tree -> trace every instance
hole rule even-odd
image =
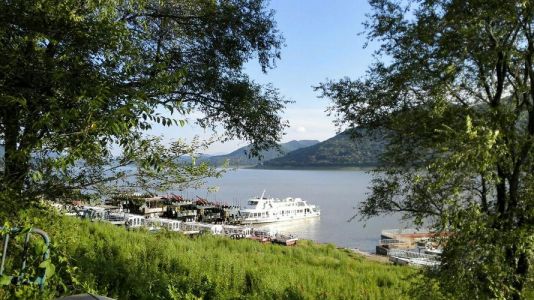
[[[50,157],[42,152],[40,157],[33,157],[34,169],[39,171],[33,174],[33,184],[28,187],[27,193],[58,202],[67,202],[73,198],[100,201],[104,198],[123,193],[140,193],[153,195],[171,190],[181,190],[201,187],[205,184],[204,180],[211,177],[219,177],[225,172],[227,168],[217,168],[205,162],[196,163],[191,161],[198,157],[198,151],[205,150],[212,142],[206,141],[199,142],[198,137],[191,142],[186,142],[182,140],[173,141],[168,145],[163,144],[160,137],[149,137],[133,141],[128,152],[123,152],[120,156],[112,155],[93,157],[78,161],[71,165],[67,165],[58,172],[57,167],[58,161],[64,157]]]
[[[276,28],[272,11],[267,10],[263,0],[239,0],[217,1],[206,0],[136,1],[117,0],[107,1],[8,0],[0,2],[0,142],[5,145],[0,191],[9,192],[21,198],[33,183],[31,173],[37,170],[33,158],[40,153],[56,153],[62,157],[53,165],[57,170],[65,169],[77,162],[108,155],[112,146],[118,145],[130,153],[144,132],[156,122],[168,126],[184,125],[187,115],[194,111],[202,113],[197,122],[204,127],[223,126],[226,138],[242,138],[253,142],[252,154],[276,144],[285,125],[278,114],[287,103],[273,87],[257,85],[243,73],[243,64],[256,56],[264,72],[268,70],[280,56],[279,50],[283,41]]]
[[[426,0],[410,1],[370,0],[373,11],[366,26],[369,39],[382,43],[376,54],[377,60],[370,68],[366,76],[358,80],[344,79],[324,83],[315,88],[334,102],[330,112],[337,115],[340,123],[352,127],[384,128],[391,140],[383,157],[386,166],[378,170],[372,184],[372,193],[358,209],[363,218],[399,211],[417,223],[429,222],[438,230],[450,232],[438,274],[445,291],[463,298],[506,298],[521,299],[525,287],[532,281],[531,271],[534,243],[534,28],[534,4],[530,1]]]

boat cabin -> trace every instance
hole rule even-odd
[[[146,225],[150,227],[152,229],[165,229],[171,231],[179,231],[180,229],[180,222],[181,221],[162,218],[151,218],[146,220]]]
[[[223,228],[224,234],[231,237],[236,237],[243,238],[251,236],[253,231],[253,228],[249,227],[230,225],[224,225]]]
[[[222,225],[191,222],[182,222],[180,225],[180,229],[185,232],[195,232],[197,233],[208,232],[215,235],[219,235],[223,233],[223,227]]]
[[[126,227],[129,228],[139,228],[145,225],[145,217],[136,215],[128,215],[126,218]]]

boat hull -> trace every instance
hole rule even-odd
[[[265,218],[247,218],[242,220],[241,223],[246,224],[262,224],[269,223],[284,222],[289,221],[306,219],[311,218],[315,218],[320,217],[320,214],[315,214],[300,215],[290,216],[277,217]]]

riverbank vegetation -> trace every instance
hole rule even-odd
[[[288,102],[274,87],[253,82],[244,69],[254,57],[264,73],[275,66],[284,42],[265,0],[195,1],[116,0],[94,1],[13,0],[0,2],[0,141],[0,222],[22,219],[42,198],[59,202],[93,196],[97,190],[112,193],[120,181],[134,191],[201,184],[203,178],[220,174],[205,164],[176,164],[181,156],[193,157],[198,148],[179,141],[163,148],[145,133],[155,125],[183,127],[191,119],[204,128],[223,128],[222,140],[239,139],[251,142],[251,156],[277,145],[288,125],[280,115]],[[533,282],[534,233],[534,2],[513,0],[419,1],[369,0],[373,10],[366,25],[369,40],[380,43],[376,53],[377,62],[371,65],[366,77],[326,82],[315,88],[333,103],[329,112],[338,117],[337,123],[348,130],[381,130],[388,142],[368,199],[359,208],[363,218],[398,212],[418,224],[429,224],[449,237],[435,278],[451,297],[481,299],[528,299]],[[34,298],[87,291],[106,294],[123,299],[242,298],[378,298],[393,299],[406,298],[422,282],[425,293],[435,285],[422,281],[408,282],[414,270],[366,262],[332,246],[305,243],[293,249],[206,236],[193,240],[167,233],[128,232],[110,225],[82,222],[42,212],[40,216],[33,215],[20,224],[42,227],[52,235],[54,273],[44,294],[38,292]],[[336,156],[335,166],[350,166],[345,163],[355,157],[334,137],[328,147],[320,143],[288,157],[296,166],[310,160],[317,166],[332,165],[328,158]],[[359,165],[377,165],[372,152],[384,145],[382,139],[368,147],[360,145]],[[4,298],[28,298],[31,289],[9,287],[1,291]],[[128,174],[126,167],[138,169]],[[49,263],[43,267],[53,273]]]
[[[172,232],[151,233],[146,231],[128,230],[105,223],[91,222],[68,217],[50,216],[30,219],[50,233],[53,244],[53,262],[55,266],[55,275],[49,279],[46,293],[52,300],[54,296],[91,292],[121,299],[343,299],[408,299],[411,285],[416,279],[417,270],[409,267],[401,267],[367,260],[363,257],[348,250],[337,249],[333,244],[321,245],[308,241],[301,241],[294,247],[258,243],[250,240],[239,240],[207,235],[191,238]],[[14,290],[7,289],[2,296],[6,299],[12,297]],[[36,294],[39,299],[44,294]]]
[[[0,74],[0,146],[0,192],[6,197],[0,197],[2,208],[16,215],[19,209],[27,207],[40,198],[55,199],[71,196],[78,190],[98,189],[109,181],[131,183],[134,175],[138,185],[133,190],[145,189],[138,182],[149,184],[161,179],[177,187],[214,174],[210,168],[179,165],[168,170],[182,156],[193,157],[201,150],[194,141],[179,140],[180,135],[172,137],[177,142],[166,146],[169,151],[157,152],[158,143],[146,134],[154,125],[181,127],[192,121],[203,128],[222,128],[216,138],[245,140],[251,143],[250,154],[256,155],[261,151],[277,145],[287,124],[280,115],[288,101],[272,86],[255,83],[245,74],[244,66],[255,58],[263,73],[273,68],[280,55],[283,39],[276,26],[274,14],[263,0],[201,1],[182,0],[172,1],[66,1],[58,5],[57,1],[44,0],[32,1],[15,0],[0,3],[0,54],[2,70]],[[135,174],[128,174],[123,169],[139,168]]]
[[[366,27],[369,40],[380,44],[376,52],[377,62],[369,66],[366,76],[352,80],[347,78],[326,82],[316,87],[321,95],[332,100],[331,112],[338,117],[337,122],[344,127],[384,131],[389,142],[382,157],[383,165],[377,170],[368,199],[360,205],[359,215],[368,218],[384,214],[403,212],[404,218],[431,225],[438,231],[446,232],[449,238],[444,249],[439,275],[440,282],[451,292],[464,299],[523,299],[525,288],[531,284],[534,255],[534,62],[534,1],[471,0],[467,1],[418,1],[370,0],[372,9]]]
[[[381,165],[380,156],[384,151],[387,141],[384,133],[377,131],[358,130],[344,131],[331,138],[320,143],[293,151],[281,157],[268,160],[259,165],[260,168],[284,169],[299,168],[317,169],[326,168],[334,169],[351,168],[373,168]],[[355,136],[359,136],[358,141],[350,138]]]

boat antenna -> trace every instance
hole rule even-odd
[[[261,199],[264,199],[264,196],[266,191],[264,188],[262,195],[261,194]]]

